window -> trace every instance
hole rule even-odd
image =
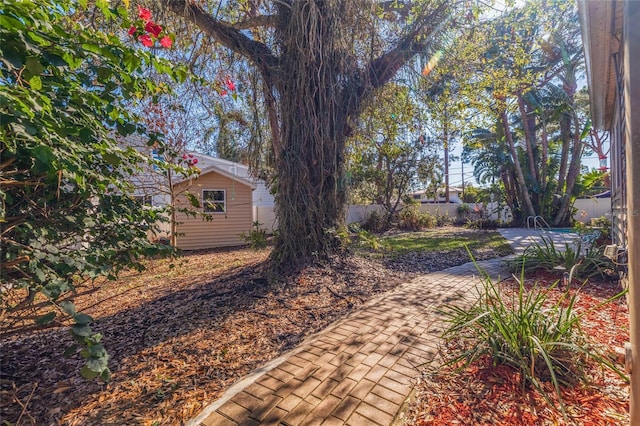
[[[226,197],[225,190],[203,190],[202,193],[203,208],[203,212],[208,213],[222,213],[226,212]]]

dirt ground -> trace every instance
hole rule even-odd
[[[78,372],[83,360],[77,355],[66,359],[62,354],[73,342],[64,323],[40,330],[33,327],[33,318],[46,311],[24,310],[0,322],[0,418],[9,424],[34,425],[179,425],[198,414],[203,407],[220,397],[228,387],[254,369],[294,347],[306,337],[353,311],[369,299],[420,273],[439,270],[467,262],[469,257],[465,250],[430,253],[412,253],[399,257],[347,255],[334,259],[331,265],[314,265],[286,278],[269,276],[266,262],[270,249],[256,251],[246,248],[194,251],[174,260],[151,260],[146,271],[125,273],[118,281],[109,281],[82,288],[75,300],[78,309],[92,316],[96,321],[92,327],[103,335],[113,377],[109,384],[84,380]],[[426,404],[423,400],[415,406],[422,410],[412,414],[414,424],[442,425],[455,423],[429,421],[427,415],[434,409],[444,412],[442,406]],[[474,258],[485,259],[504,254],[482,247],[473,251]],[[431,231],[436,235],[481,232],[462,228],[443,228]],[[439,382],[431,375],[431,383],[436,386],[457,383],[446,376]],[[624,410],[619,397],[608,410],[618,413]],[[441,397],[447,389],[435,387],[424,391]],[[618,321],[627,321],[622,307],[618,312]]]
[[[419,272],[438,270],[469,261],[465,250],[420,256],[413,254],[405,259],[348,255],[334,259],[330,267],[319,265],[309,267],[294,276],[273,280],[267,274],[266,260],[270,251],[241,248],[193,252],[175,260],[153,260],[146,271],[125,273],[119,280],[82,288],[75,302],[79,309],[95,318],[94,330],[101,333],[110,356],[109,363],[113,376],[109,384],[87,381],[79,375],[80,357],[63,358],[62,353],[73,343],[64,323],[45,329],[34,329],[32,319],[42,312],[25,311],[3,322],[1,329],[0,412],[2,419],[14,424],[53,425],[176,425],[193,417],[206,405],[216,399],[232,384],[258,366],[292,348],[310,334],[320,330],[376,295],[389,290]],[[464,233],[477,231],[453,228],[433,230],[434,233]],[[496,256],[483,248],[474,253],[480,258]]]

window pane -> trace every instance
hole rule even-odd
[[[225,200],[225,190],[203,190],[202,194],[203,200],[203,211],[209,213],[223,213],[226,211]]]

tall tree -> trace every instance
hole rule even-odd
[[[203,34],[246,60],[247,64],[259,71],[270,124],[273,164],[276,171],[276,210],[279,226],[279,234],[272,256],[275,266],[287,268],[334,252],[339,243],[328,230],[342,226],[344,218],[347,186],[345,179],[345,142],[351,132],[350,123],[361,113],[363,102],[376,89],[391,80],[398,71],[417,54],[427,52],[438,32],[447,22],[448,17],[463,3],[444,1],[379,2],[362,0],[252,1],[231,2],[211,7],[207,3],[181,0],[163,0],[161,4],[200,30]]]
[[[550,224],[566,224],[571,220],[570,209],[576,180],[580,170],[585,123],[575,103],[576,83],[583,67],[576,5],[551,2],[530,2],[519,8],[515,8],[486,24],[481,32],[461,38],[461,42],[482,53],[480,57],[474,56],[476,67],[469,73],[466,95],[467,101],[481,116],[480,127],[504,139],[506,149],[509,154],[516,191],[512,196],[514,215],[521,220],[528,216],[543,215]]]
[[[394,84],[390,84],[380,90],[364,109],[359,124],[356,128],[354,134],[349,140],[347,153],[348,157],[350,181],[354,195],[361,201],[372,202],[382,205],[387,213],[389,222],[396,213],[400,204],[409,192],[419,175],[419,166],[427,161],[424,136],[420,134],[420,115],[417,105],[408,88]]]

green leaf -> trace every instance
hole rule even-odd
[[[69,358],[70,357],[76,353],[79,346],[75,343],[72,345],[64,351],[63,355],[65,358]]]
[[[91,335],[92,331],[90,327],[86,324],[74,324],[71,328],[73,334],[83,337],[88,337]]]
[[[191,193],[187,192],[186,191],[184,195],[188,198],[188,199],[192,206],[196,208],[200,208],[201,206],[199,200],[197,196]]]
[[[117,155],[116,154],[107,152],[103,156],[104,160],[110,164],[117,167],[118,166],[122,163],[122,159]]]
[[[47,167],[51,165],[56,158],[56,157],[53,151],[49,146],[45,145],[39,145],[32,150],[31,153],[39,163],[43,166]]]
[[[16,19],[10,16],[0,15],[0,28],[6,29],[9,30],[19,29],[23,29],[25,28],[25,24],[19,20]]]
[[[75,306],[73,302],[66,300],[61,302],[60,302],[59,306],[63,309],[64,312],[71,316],[75,316],[76,312]]]
[[[86,314],[82,313],[76,313],[73,317],[76,323],[81,325],[88,324],[92,323],[94,321],[92,317]]]
[[[42,325],[50,323],[56,317],[56,313],[52,311],[48,313],[42,316],[41,316],[35,320],[35,324]]]
[[[101,372],[99,371],[97,372],[92,370],[87,366],[86,365],[81,368],[80,372],[81,374],[85,379],[92,380],[99,376]]]
[[[25,66],[26,68],[32,76],[38,76],[43,73],[44,69],[44,68],[38,59],[34,57],[27,57]],[[33,83],[32,86],[33,88]]]
[[[37,74],[29,79],[29,83],[32,89],[35,90],[41,90],[42,88],[42,81],[41,79]]]
[[[111,379],[111,373],[109,369],[108,368],[104,370],[101,372],[100,377],[103,381],[108,383]]]
[[[89,358],[86,362],[86,366],[91,370],[99,373],[103,371],[107,368],[108,364],[108,358],[106,357],[101,357],[99,358]]]

